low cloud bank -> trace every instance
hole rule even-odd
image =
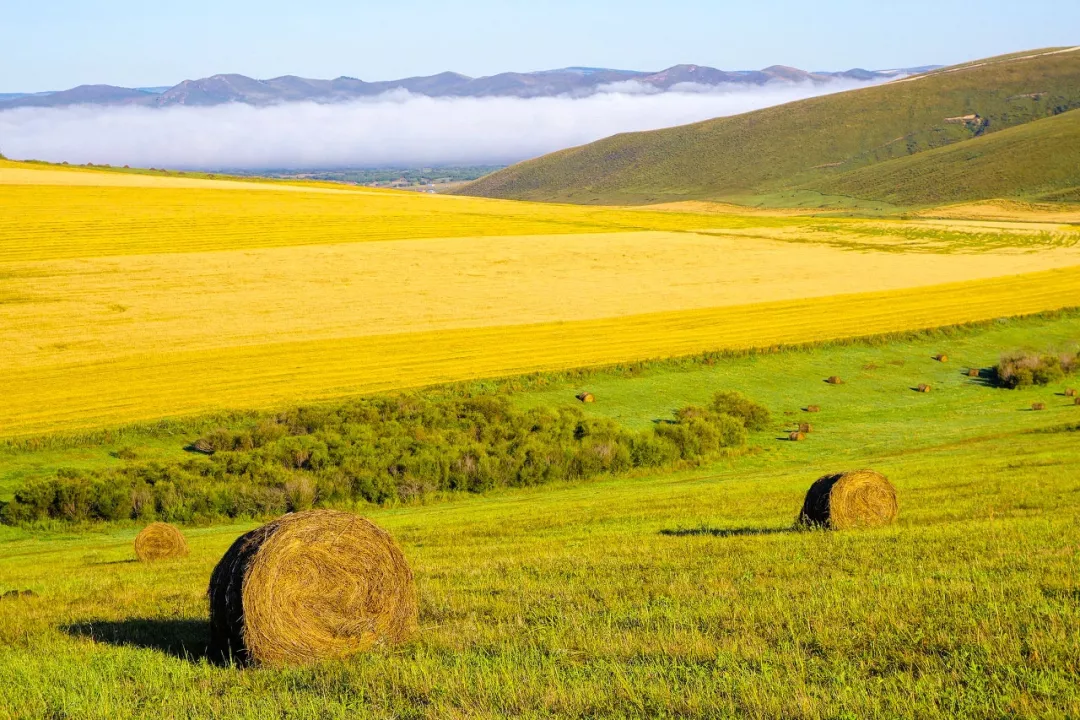
[[[181,106],[159,109],[119,107],[22,108],[0,112],[0,151],[11,158],[59,162],[211,169],[398,167],[510,163],[628,131],[656,129],[734,114],[819,95],[861,87],[866,84],[837,81],[822,85],[688,86],[659,94],[625,83],[584,98],[433,98],[397,92],[346,104],[293,103],[266,107],[233,104],[202,108]]]

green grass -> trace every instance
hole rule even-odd
[[[470,195],[592,204],[644,204],[686,199],[750,198],[756,204],[793,190],[819,191],[841,207],[854,204],[842,187],[830,185],[834,176],[998,132],[1080,107],[1080,52],[1025,57],[1039,50],[904,81],[805,100],[731,117],[657,131],[623,134],[521,163],[478,180],[459,191]],[[1016,183],[1039,172],[1041,162],[1054,157],[1004,153],[1013,166],[1004,170]],[[972,181],[961,187],[979,197],[1020,190],[991,176],[984,185]],[[1074,173],[1057,177],[1045,181],[1044,191],[1077,186]],[[853,198],[893,202],[884,187],[872,195],[861,186]],[[987,124],[950,123],[945,120],[977,113]]]
[[[705,400],[717,389],[739,389],[771,406],[776,426],[754,436],[757,452],[693,470],[503,492],[446,502],[364,511],[398,538],[416,573],[421,603],[421,634],[405,647],[307,669],[243,671],[211,665],[201,658],[207,631],[204,592],[213,564],[248,524],[185,529],[193,552],[187,560],[147,566],[132,561],[133,526],[108,526],[76,532],[0,528],[0,590],[32,589],[38,597],[0,600],[0,717],[173,717],[648,717],[923,718],[1072,717],[1080,713],[1080,410],[1053,387],[1024,391],[997,390],[961,374],[968,365],[987,366],[1008,349],[1064,347],[1080,339],[1080,317],[1064,316],[1007,321],[935,337],[716,359],[714,363],[670,363],[536,379],[512,397],[522,406],[573,404],[572,392],[587,386],[599,401],[585,409],[640,428],[680,405]],[[824,472],[865,466],[886,472],[901,492],[900,520],[888,529],[849,533],[789,531],[808,484]],[[92,450],[59,446],[38,452],[39,469]],[[816,428],[804,444],[779,441],[783,428],[808,419]],[[0,464],[29,463],[35,452],[11,448]],[[929,396],[908,389],[919,381],[935,384]],[[848,381],[835,388],[821,381],[833,373]],[[1035,399],[1050,404],[1044,413],[1027,410]],[[800,411],[808,402],[823,406],[818,416]],[[944,350],[950,363],[930,359]]]
[[[968,141],[862,168],[832,178],[816,181],[813,187],[827,193],[882,200],[897,205],[930,205],[997,197],[1037,198],[1080,186],[1080,112],[1073,111],[979,137]]]

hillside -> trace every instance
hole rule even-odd
[[[805,100],[744,114],[658,131],[623,134],[519,164],[466,186],[460,193],[491,197],[601,204],[640,204],[692,199],[714,199],[797,188],[811,188],[842,173],[983,136],[1080,107],[1080,51],[1049,49],[940,70],[879,86]]]
[[[923,205],[1012,196],[1035,197],[1050,195],[1046,199],[1064,200],[1080,198],[1080,110],[1066,113],[979,137],[960,143],[852,171],[814,182],[810,188],[826,194],[885,201],[897,205]]]

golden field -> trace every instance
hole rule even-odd
[[[5,379],[0,436],[25,435],[228,409],[257,408],[454,380],[924,328],[1074,306],[1080,296],[1080,232],[1058,215],[1044,223],[1035,218],[871,219],[635,210],[538,204],[326,187],[131,175],[2,163],[0,167],[0,371]]]

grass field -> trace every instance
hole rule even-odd
[[[259,409],[362,393],[527,372],[910,330],[1073,306],[1080,291],[1080,230],[1065,222],[972,222],[961,219],[854,218],[565,206],[310,186],[163,177],[5,162],[0,169],[0,369],[5,379],[5,401],[0,408],[0,437],[83,429],[218,411]]]
[[[1076,440],[1080,409],[1060,394],[1066,385],[1009,392],[965,376],[968,366],[987,367],[1004,351],[1020,347],[1075,349],[1080,327],[1075,312],[911,339],[763,354],[704,363],[659,363],[636,372],[603,371],[527,383],[510,397],[521,407],[574,404],[573,393],[586,386],[599,400],[585,410],[640,429],[684,403],[702,402],[718,389],[740,389],[771,407],[775,423],[751,438],[756,452],[698,469],[496,493],[434,504],[361,510],[397,536],[416,572],[421,601],[421,635],[402,648],[306,669],[241,671],[214,666],[203,658],[207,629],[204,590],[212,565],[247,524],[185,529],[193,552],[187,560],[146,567],[131,560],[135,527],[0,529],[0,589],[32,589],[38,596],[0,601],[0,717],[503,717],[974,717],[1069,717],[1080,713],[1080,525],[1080,467]],[[852,533],[791,532],[792,521],[811,480],[826,472],[865,465],[886,472],[900,491],[901,515],[892,528]],[[0,466],[24,468],[17,480],[70,462],[109,464],[112,445],[74,446],[41,451],[6,449]],[[176,454],[190,436],[145,430],[118,441],[141,453]],[[790,424],[812,417],[816,429],[804,443],[780,441]],[[929,396],[910,390],[919,381],[935,385]],[[821,382],[832,373],[846,378],[837,388]],[[1028,410],[1035,399],[1048,402],[1044,413]],[[808,403],[822,405],[818,416],[800,411]],[[948,351],[948,364],[931,359]]]

